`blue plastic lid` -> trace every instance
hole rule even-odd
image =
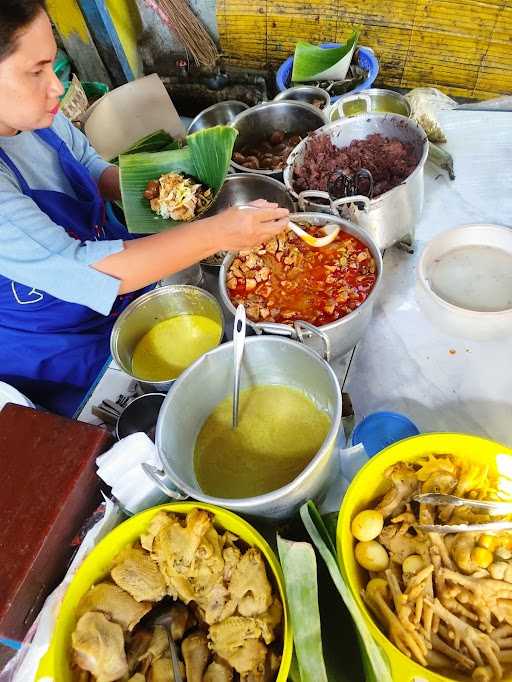
[[[371,457],[387,447],[399,441],[409,437],[419,435],[419,430],[413,422],[406,416],[398,413],[390,412],[376,412],[369,415],[360,422],[355,428],[352,435],[352,445],[362,443],[369,457]]]

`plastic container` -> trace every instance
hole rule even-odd
[[[102,97],[109,92],[109,86],[103,83],[97,82],[81,82],[82,87],[90,104],[96,101]],[[70,85],[70,80],[63,83],[66,90],[66,92]]]
[[[421,666],[399,651],[379,628],[376,621],[367,608],[361,596],[361,590],[367,582],[366,573],[356,562],[353,549],[354,543],[350,528],[352,520],[357,513],[371,506],[374,500],[383,493],[386,482],[383,474],[387,468],[399,461],[414,461],[423,456],[433,452],[450,454],[482,464],[487,463],[496,471],[498,462],[497,454],[503,454],[509,467],[512,462],[506,455],[512,455],[512,449],[493,441],[471,435],[451,433],[436,433],[417,436],[401,441],[384,450],[369,461],[356,476],[347,490],[339,513],[337,529],[337,553],[341,563],[341,567],[356,602],[363,615],[372,635],[387,657],[390,665],[392,679],[401,682],[417,682],[425,680],[429,682],[449,682],[449,679]],[[503,682],[510,682],[510,676]],[[504,465],[503,472],[507,476],[506,470]]]
[[[351,94],[366,90],[372,86],[379,72],[379,62],[372,49],[368,47],[359,46],[355,52],[358,65],[369,72],[365,81],[350,91]],[[281,64],[276,73],[276,85],[279,91],[282,92],[291,86],[291,79],[293,64],[293,55]],[[323,48],[328,48],[339,47],[339,43],[324,43],[320,45]],[[336,102],[341,96],[332,96],[331,102]]]
[[[293,645],[292,631],[287,610],[284,583],[281,568],[273,551],[260,534],[248,523],[233,513],[211,505],[192,502],[180,502],[154,507],[138,514],[114,529],[88,555],[77,571],[66,593],[59,611],[50,648],[40,664],[35,680],[41,680],[45,677],[49,677],[57,682],[71,682],[73,678],[70,663],[71,646],[70,648],[71,635],[76,624],[76,609],[80,600],[91,586],[107,576],[115,556],[123,549],[134,542],[147,529],[152,518],[161,510],[177,513],[185,514],[196,508],[212,512],[218,526],[232,532],[249,545],[256,546],[263,554],[272,572],[284,609],[283,657],[276,682],[286,682],[291,664]]]
[[[504,226],[485,224],[463,226],[440,233],[427,244],[421,256],[417,270],[416,295],[419,305],[433,324],[446,333],[459,337],[481,341],[497,340],[512,337],[512,229]]]

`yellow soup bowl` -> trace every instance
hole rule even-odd
[[[136,541],[147,529],[154,516],[162,510],[181,514],[186,514],[194,509],[207,510],[215,516],[214,523],[216,527],[232,532],[249,545],[257,547],[263,554],[270,569],[284,608],[283,648],[281,664],[276,682],[286,682],[291,664],[293,641],[285,594],[284,581],[279,563],[273,551],[261,535],[248,523],[233,513],[212,505],[193,502],[177,502],[154,507],[138,514],[118,526],[103,539],[89,554],[78,569],[64,597],[58,614],[50,648],[41,662],[36,679],[57,682],[72,682],[71,659],[71,636],[77,622],[76,609],[80,600],[94,584],[100,581],[109,573],[115,556],[122,550]]]
[[[491,469],[512,479],[512,449],[496,442],[472,435],[449,433],[433,433],[405,439],[387,448],[369,460],[352,481],[345,495],[339,514],[337,528],[337,550],[343,573],[372,635],[385,654],[390,665],[392,678],[398,682],[448,682],[448,678],[418,664],[401,652],[385,635],[368,609],[361,596],[361,591],[368,581],[367,572],[359,566],[355,559],[354,550],[355,541],[351,532],[351,523],[356,514],[373,506],[376,499],[383,494],[386,488],[385,469],[399,461],[414,461],[429,454],[451,454],[465,460],[489,465]]]

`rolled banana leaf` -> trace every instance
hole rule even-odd
[[[302,41],[298,42],[295,49],[292,76],[292,82],[308,82],[318,80],[331,80],[340,81],[345,79],[352,60],[352,56],[359,36],[359,30],[355,30],[346,42],[335,48],[324,48]]]
[[[162,218],[151,210],[149,201],[143,195],[149,180],[156,180],[165,173],[176,172],[193,177],[213,190],[215,200],[223,184],[229,168],[237,131],[230,126],[218,126],[202,130],[187,137],[183,148],[151,153],[131,153],[120,155],[119,160],[122,203],[128,230],[133,233],[156,233],[180,224],[180,222]],[[211,208],[209,204],[205,209]]]

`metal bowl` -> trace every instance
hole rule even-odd
[[[356,225],[340,218],[322,213],[298,213],[290,216],[296,224],[307,223],[320,226],[330,223],[339,225],[343,231],[358,238],[369,250],[376,263],[376,281],[366,300],[357,308],[347,315],[333,322],[317,327],[308,323],[298,321],[292,326],[280,323],[253,322],[248,320],[248,326],[258,333],[267,333],[287,336],[321,349],[323,357],[328,361],[342,356],[351,351],[364,334],[371,320],[374,305],[382,283],[383,262],[379,248],[370,234]],[[236,310],[229,296],[226,281],[229,268],[237,254],[227,254],[219,273],[219,290],[228,330],[232,325]]]
[[[322,109],[326,109],[331,104],[331,98],[328,92],[322,88],[305,85],[303,86],[291,87],[277,94],[273,101],[275,102],[284,100],[289,101],[300,101],[312,104],[316,100],[320,100],[323,104]]]
[[[123,411],[116,422],[115,433],[118,440],[135,433],[142,432],[155,441],[156,426],[160,409],[165,399],[165,393],[147,393],[132,400]]]
[[[329,117],[330,121],[336,121],[340,119],[371,113],[388,113],[401,115],[409,118],[411,114],[411,108],[407,99],[399,93],[391,90],[374,88],[359,93],[343,95],[331,108],[329,112]]]
[[[304,102],[285,101],[270,102],[253,107],[239,114],[231,124],[239,133],[235,143],[234,151],[238,151],[247,145],[256,143],[271,135],[274,131],[279,130],[304,136],[310,132],[323,126],[327,120],[324,113],[312,105]],[[283,171],[261,170],[255,170],[249,169],[232,161],[232,166],[237,170],[244,173],[281,177]]]
[[[245,205],[257,199],[262,199],[276,203],[281,207],[287,208],[292,214],[295,210],[295,205],[283,183],[274,178],[266,176],[246,173],[241,173],[228,176],[225,181],[214,204],[203,217],[209,217],[233,206]],[[201,266],[218,270],[222,264],[223,257],[222,255],[215,260],[203,260]]]
[[[112,330],[110,343],[112,356],[122,370],[129,376],[139,382],[145,392],[168,392],[175,380],[151,382],[140,378],[132,372],[132,358],[136,345],[145,334],[158,323],[176,316],[186,314],[198,314],[209,318],[217,322],[221,327],[220,343],[224,333],[224,320],[222,310],[216,299],[210,294],[202,289],[187,285],[171,285],[158,288],[144,294],[130,304],[121,314],[116,321]],[[171,346],[168,353],[172,353]]]
[[[217,103],[207,108],[198,114],[191,122],[187,130],[187,134],[189,135],[202,129],[213,127],[217,125],[228,125],[235,119],[237,115],[249,108],[248,105],[239,101],[231,100]]]

